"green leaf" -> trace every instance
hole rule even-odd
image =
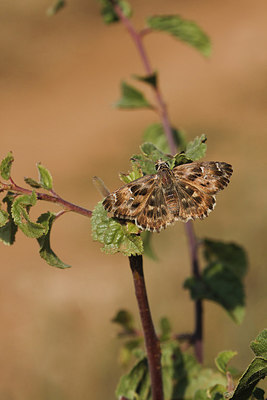
[[[15,236],[18,228],[16,224],[14,222],[11,213],[11,209],[14,199],[14,194],[10,192],[9,191],[5,197],[4,196],[3,203],[7,203],[7,212],[9,217],[8,218],[8,222],[0,228],[0,240],[6,245],[11,245],[13,244],[15,240]]]
[[[155,71],[153,74],[144,76],[137,75],[133,75],[133,78],[137,80],[145,83],[153,87],[153,88],[157,88],[157,80],[158,82],[157,74]]]
[[[129,174],[126,174],[120,173],[119,176],[122,181],[127,184],[143,176],[143,174],[141,168],[133,162],[132,163],[132,170],[127,173]]]
[[[114,8],[109,0],[101,0],[102,7],[101,12],[103,19],[106,24],[110,24],[115,23],[119,21],[119,18]],[[124,15],[128,18],[130,18],[132,14],[132,10],[130,4],[126,1],[119,0],[117,3],[120,7]]]
[[[171,341],[161,342],[162,356],[162,369],[164,392],[164,400],[179,399],[192,399],[197,390],[205,390],[213,386],[212,391],[220,393],[223,387],[225,392],[226,379],[219,372],[215,372],[208,368],[204,368],[189,354],[181,351],[177,342]],[[151,400],[150,383],[147,360],[145,357],[135,364],[131,371],[122,377],[116,391],[117,398],[123,396],[129,399]],[[217,400],[215,394],[211,399]],[[197,400],[208,400],[204,397]]]
[[[10,177],[11,167],[14,160],[14,158],[12,152],[9,152],[5,158],[2,161],[0,165],[0,173],[3,179],[8,180]]]
[[[164,153],[160,150],[152,143],[143,143],[140,147],[141,150],[143,154],[151,160],[152,160],[154,164],[160,159],[164,161],[167,161],[171,169],[174,165],[174,157]]]
[[[149,142],[155,145],[158,149],[164,153],[169,153],[170,149],[168,143],[163,127],[161,124],[156,123],[151,125],[145,130],[145,131],[143,135],[143,141],[145,142]],[[183,132],[172,127],[172,131],[175,142],[177,146],[180,150],[185,150],[186,146],[186,143]]]
[[[180,152],[182,153],[179,153],[174,156],[175,160],[175,166],[182,165],[180,164],[185,164],[193,162],[193,160],[187,157],[186,156],[184,152]]]
[[[225,374],[227,371],[228,370],[227,366],[228,364],[235,355],[237,355],[237,352],[233,351],[224,351],[219,353],[215,360],[215,363],[219,371]]]
[[[0,227],[3,227],[7,223],[9,218],[9,214],[4,210],[0,209]]]
[[[160,320],[160,338],[161,342],[169,340],[171,336],[171,325],[169,319],[166,317],[162,317]]]
[[[250,346],[256,356],[261,356],[267,359],[267,329],[264,329],[256,338],[255,340],[250,343]]]
[[[140,147],[142,154],[134,155],[131,157],[131,161],[139,167],[142,171],[144,176],[145,175],[155,174],[156,170],[155,163],[160,159],[164,161],[168,162],[170,168],[173,168],[175,163],[175,159],[173,156],[166,154],[159,149],[152,143],[146,142],[141,145]]]
[[[46,189],[47,190],[51,190],[53,186],[53,182],[52,177],[49,171],[43,166],[39,163],[38,162],[37,166],[39,174],[39,182],[42,188]]]
[[[35,205],[37,200],[36,193],[33,191],[31,195],[23,195],[16,198],[13,203],[12,208],[12,216],[15,223],[21,230],[26,236],[33,238],[37,238],[43,235],[45,231],[45,229],[41,224],[32,222],[30,218],[27,210],[31,207]]]
[[[147,19],[147,23],[150,28],[157,31],[163,31],[168,33],[178,39],[192,46],[198,50],[201,54],[207,57],[210,56],[211,50],[211,44],[210,40],[208,36],[195,22],[183,19],[183,18],[177,15],[165,15],[161,16],[152,16]]]
[[[266,358],[260,357],[255,357],[251,363],[240,379],[235,389],[231,400],[245,400],[249,399],[252,394],[255,387],[261,379],[265,378],[267,374],[267,362]]]
[[[156,174],[155,162],[150,159],[144,155],[142,154],[132,155],[131,160],[132,162],[137,165],[137,167],[141,169],[144,175]]]
[[[53,5],[48,8],[46,12],[47,16],[52,16],[59,12],[60,10],[64,8],[66,4],[65,0],[57,0]]]
[[[224,265],[234,273],[238,278],[243,278],[247,271],[248,267],[247,257],[244,249],[240,246],[232,242],[226,243],[225,242],[208,239],[204,239],[203,243],[204,245],[204,256],[208,263],[219,262]]]
[[[33,179],[28,177],[25,177],[24,179],[25,183],[32,187],[33,188],[42,188],[42,185]]]
[[[113,323],[117,323],[118,324],[127,332],[133,332],[134,330],[134,319],[132,313],[126,310],[119,310],[115,316],[112,320]]]
[[[206,141],[207,140],[205,135],[203,134],[199,137],[197,136],[194,140],[188,143],[186,147],[185,154],[186,157],[193,161],[196,161],[205,156],[207,148]]]
[[[52,225],[56,217],[56,215],[52,213],[48,212],[47,213],[41,214],[38,219],[37,222],[43,226],[44,230],[44,234],[38,238],[37,239],[38,243],[40,247],[39,253],[41,257],[42,258],[51,266],[63,269],[70,268],[70,265],[68,265],[62,262],[57,256],[51,248],[50,243],[50,238]]]
[[[121,96],[120,100],[114,105],[118,108],[125,108],[129,109],[142,108],[153,108],[153,106],[147,101],[142,92],[138,90],[132,86],[128,85],[126,82],[122,82],[121,87]]]
[[[232,319],[237,323],[241,323],[244,317],[245,308],[244,307],[244,292],[243,285],[239,278],[226,266],[220,263],[210,263],[203,271],[202,277],[199,279],[192,277],[187,279],[184,284],[184,287],[190,290],[191,297],[195,300],[200,299],[207,299],[215,302],[221,305],[227,312]]]
[[[138,400],[136,399],[149,400],[150,389],[148,368],[146,356],[136,363],[129,373],[122,376],[116,390],[116,397],[119,398],[124,396],[129,400]]]
[[[152,237],[152,233],[148,231],[143,231],[141,234],[142,242],[143,240],[144,251],[144,255],[145,255],[155,261],[158,261],[158,258],[151,244]]]
[[[107,254],[114,254],[119,252],[126,256],[135,255],[139,255],[143,254],[143,245],[141,237],[138,235],[129,233],[126,226],[121,224],[114,219],[108,217],[107,212],[104,208],[101,201],[96,206],[93,212],[91,220],[93,241],[94,240],[98,241],[105,245],[101,250]]]
[[[192,399],[197,390],[210,388],[209,387],[217,384],[226,385],[226,379],[219,373],[207,368],[203,368],[195,359],[192,355],[181,351],[177,343],[177,342],[171,341],[162,343],[162,368],[164,388],[164,400],[177,399]]]

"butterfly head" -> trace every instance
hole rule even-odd
[[[170,168],[167,162],[160,159],[161,160],[159,160],[155,163],[155,167],[157,171],[162,170],[169,170]]]

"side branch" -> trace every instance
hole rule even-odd
[[[42,200],[58,204],[63,207],[65,211],[71,211],[82,215],[87,217],[91,217],[93,212],[89,210],[74,204],[65,200],[53,191],[51,189],[50,194],[44,193],[36,191],[35,192],[38,200]],[[24,194],[29,195],[31,194],[33,190],[21,187],[15,184],[15,182],[11,179],[11,184],[7,184],[0,181],[0,185],[1,191],[10,191],[18,195]]]
[[[143,261],[142,256],[130,256],[129,259],[134,281],[135,291],[139,309],[139,312],[143,329],[148,361],[151,382],[152,400],[163,400],[163,385],[161,367],[161,352],[159,340],[156,335],[151,315],[147,296],[143,268]]]

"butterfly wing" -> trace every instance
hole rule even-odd
[[[194,163],[180,165],[174,168],[173,171],[175,177],[179,182],[188,183],[190,187],[195,187],[200,191],[207,194],[214,195],[219,191],[225,188],[228,184],[233,171],[232,166],[224,162],[192,162]]]
[[[214,194],[221,190],[228,185],[231,176],[233,171],[231,165],[223,162],[193,162],[193,163],[181,165],[173,169],[173,173],[175,178],[175,183],[179,201],[177,212],[175,216],[175,220],[181,220],[185,222],[191,219],[199,218],[202,219],[208,216],[209,213],[214,209],[216,202]]]
[[[136,180],[120,188],[106,197],[103,202],[103,206],[111,215],[113,217],[120,219],[131,220],[135,222],[137,226],[144,230],[155,231],[159,232],[161,229],[166,227],[169,223],[174,221],[173,216],[168,212],[166,202],[163,195],[161,182],[159,182],[157,175],[147,175]]]

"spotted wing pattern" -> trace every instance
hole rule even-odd
[[[215,194],[228,185],[232,172],[232,168],[229,164],[222,162],[195,162],[178,166],[171,171],[166,162],[159,161],[157,164],[158,172],[153,175],[148,175],[140,178],[120,188],[106,197],[103,202],[104,208],[109,212],[111,216],[119,219],[132,221],[143,230],[156,231],[158,232],[178,219],[186,223],[189,219],[204,218],[212,211],[215,205]]]

